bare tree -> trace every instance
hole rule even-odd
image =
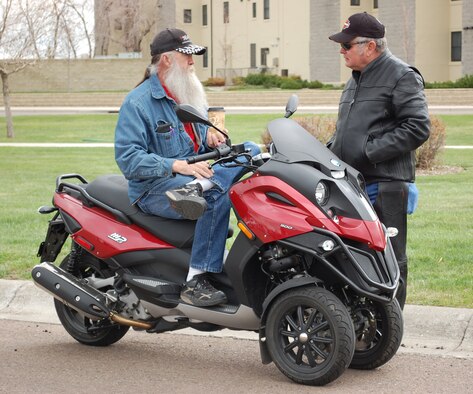
[[[14,134],[10,99],[9,76],[35,64],[41,59],[46,59],[70,57],[77,57],[82,41],[88,42],[88,55],[93,54],[90,32],[92,28],[86,22],[86,12],[91,12],[91,0],[1,0],[0,7],[0,73],[3,89],[3,97],[7,127],[7,138],[13,138]]]
[[[75,37],[86,41],[87,45],[88,53],[88,57],[91,58],[93,57],[93,31],[94,27],[89,24],[86,15],[92,14],[92,10],[93,6],[92,2],[89,0],[73,1],[75,0],[66,0],[65,3],[71,11],[70,19],[75,19],[74,14],[78,19],[79,28],[83,35],[83,37],[79,36]]]
[[[157,10],[161,8],[163,4],[158,0],[151,2],[145,2],[142,0],[97,0],[95,7],[96,14],[95,14],[97,29],[96,37],[97,41],[96,50],[96,54],[105,55],[109,54],[109,46],[110,42],[115,43],[122,47],[124,52],[141,52],[141,44],[143,39],[155,26],[157,19]]]
[[[121,0],[122,6],[122,14],[117,16],[115,19],[116,23],[121,25],[123,32],[122,43],[125,48],[126,52],[141,52],[141,43],[144,36],[150,32],[156,21],[156,19],[144,12],[143,7],[141,2],[137,2],[133,0]]]
[[[44,57],[51,59],[54,58],[77,58],[79,55],[79,49],[85,45],[87,52],[87,57],[91,58],[93,54],[92,41],[92,35],[93,27],[88,21],[92,18],[87,18],[87,15],[92,15],[92,0],[49,0],[48,5],[43,20],[45,27],[43,34],[46,38],[48,45],[47,52]],[[41,13],[36,8],[36,13]]]
[[[233,44],[229,43],[227,28],[228,25],[225,22],[224,27],[224,32],[221,42],[220,40],[221,51],[223,59],[223,64],[224,76],[225,84],[229,84],[231,82],[229,73],[232,70],[228,67],[231,67],[232,45]],[[228,15],[225,16],[228,18]]]
[[[14,0],[2,0],[0,8],[0,49],[1,58],[0,63],[0,75],[2,80],[4,107],[5,105],[5,113],[7,128],[7,138],[14,138],[14,133],[10,101],[9,76],[17,72],[35,63],[35,59],[30,57],[36,50],[32,40],[32,36],[28,34],[29,20],[25,26],[21,18],[21,13],[14,6]]]
[[[414,5],[412,0],[401,0],[400,3],[402,19],[402,37],[403,60],[409,63],[413,61],[412,50],[413,46],[411,44],[412,39],[412,35],[413,25],[415,28],[414,13]]]

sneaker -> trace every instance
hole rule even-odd
[[[165,193],[169,200],[171,207],[183,217],[187,219],[194,220],[198,219],[205,211],[207,207],[206,201],[203,197],[203,189],[199,182],[194,184],[187,184],[183,187],[179,189],[170,190]]]
[[[200,307],[206,307],[218,305],[227,302],[227,298],[224,292],[213,287],[206,278],[206,273],[197,275],[192,279],[184,284],[180,294],[181,300],[188,304]]]

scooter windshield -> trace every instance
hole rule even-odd
[[[272,156],[274,160],[281,160],[292,163],[301,162],[312,162],[321,163],[331,170],[341,170],[345,165],[342,161],[335,156],[330,150],[306,130],[296,122],[290,119],[284,118],[273,120],[268,125],[268,131],[272,139],[277,154]],[[284,156],[278,158],[280,155]]]

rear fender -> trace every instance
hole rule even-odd
[[[46,237],[44,241],[40,244],[37,256],[40,257],[40,261],[43,262],[45,261],[54,262],[59,254],[69,234],[66,230],[66,226],[62,217],[58,211],[54,217],[54,218],[50,220]]]

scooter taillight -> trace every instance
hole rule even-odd
[[[87,250],[92,251],[94,250],[94,245],[82,237],[80,236],[75,236],[77,237],[73,237],[74,241],[81,246]]]

